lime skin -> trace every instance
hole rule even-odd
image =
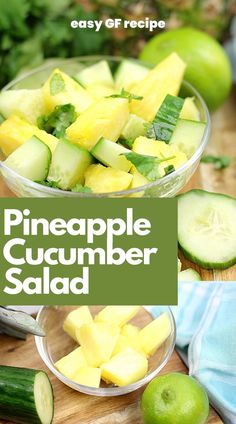
[[[193,378],[181,373],[172,373],[156,377],[146,388],[141,399],[141,408],[143,419],[145,424],[205,424],[207,421],[209,413],[209,403],[207,394],[203,387]]]
[[[178,28],[180,29],[169,30],[155,36],[145,45],[140,55],[140,59],[148,63],[157,64],[174,51],[186,62],[187,66],[184,78],[195,87],[204,99],[211,111],[216,110],[224,101],[229,95],[232,84],[232,69],[228,58],[222,46],[213,38],[204,32],[188,27]]]

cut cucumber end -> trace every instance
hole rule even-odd
[[[102,137],[93,148],[90,153],[100,162],[105,165],[128,173],[132,165],[126,158],[123,154],[129,153],[129,150],[124,147]]]
[[[38,372],[35,377],[34,386],[34,396],[36,408],[41,424],[51,424],[53,419],[54,409],[53,404],[54,404],[52,387],[49,379],[45,372]]]
[[[192,190],[178,196],[178,238],[179,244],[185,256],[193,262],[207,269],[226,269],[236,263],[236,199],[223,194],[213,193],[202,190]]]

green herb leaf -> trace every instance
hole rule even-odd
[[[213,164],[215,168],[216,169],[220,170],[221,169],[227,168],[231,163],[233,159],[233,158],[229,156],[223,156],[206,155],[201,158],[201,162],[204,163]]]
[[[63,78],[62,78],[61,74],[55,72],[50,81],[50,93],[52,96],[56,95],[65,89],[65,83]]]
[[[163,176],[160,171],[160,163],[167,161],[174,158],[175,156],[165,158],[161,159],[156,157],[138,154],[133,152],[129,152],[131,153],[125,153],[124,156],[136,167],[138,171],[150,181],[154,181],[159,178]]]
[[[70,190],[73,192],[77,192],[90,193],[92,192],[91,188],[90,188],[86,186],[81,185],[83,184],[78,183]]]
[[[47,186],[48,187],[60,189],[59,185],[58,187],[58,182],[54,181],[40,180],[42,181],[35,181],[35,182],[44,186]]]
[[[107,98],[123,98],[128,99],[129,103],[133,100],[142,100],[143,98],[144,97],[140,96],[134,94],[127,91],[122,88],[121,92],[117,94],[112,94],[114,95],[107,96]]]
[[[57,105],[51,113],[47,115],[43,115],[38,118],[37,123],[39,128],[44,130],[48,133],[52,133],[55,137],[60,138],[64,137],[66,129],[76,120],[77,116],[75,111],[75,107],[71,104],[67,104],[63,105]]]
[[[124,146],[130,149],[132,149],[133,145],[135,140],[131,139],[119,139],[119,143]]]
[[[165,175],[169,175],[171,173],[175,171],[175,167],[171,164],[169,165],[168,166],[164,168],[165,174]]]

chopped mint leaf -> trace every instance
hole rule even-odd
[[[164,168],[165,174],[166,175],[167,175],[175,171],[175,167],[171,164],[169,165],[168,166]]]
[[[128,153],[125,153],[124,156],[137,168],[138,172],[142,174],[144,176],[150,181],[154,181],[159,178],[163,176],[160,172],[160,163],[161,163],[174,158],[175,156],[164,158],[162,159],[152,156],[143,155],[132,152]]]
[[[130,139],[119,139],[119,143],[124,146],[130,149],[132,149],[133,143],[134,145],[134,140]]]
[[[37,123],[39,128],[44,130],[48,133],[52,133],[55,137],[60,138],[64,137],[66,129],[76,120],[77,116],[75,111],[75,107],[71,104],[67,104],[63,105],[57,105],[51,113],[47,115],[43,115],[38,118]]]
[[[231,163],[233,159],[232,157],[228,156],[223,156],[225,155],[219,156],[210,155],[206,155],[201,158],[201,162],[213,164],[215,168],[219,170],[222,169],[227,168]]]
[[[114,95],[107,96],[107,98],[124,98],[128,99],[129,103],[133,100],[142,100],[143,98],[144,97],[140,96],[134,94],[127,91],[122,88],[121,92],[117,94],[112,94]]]
[[[60,73],[54,73],[50,81],[50,93],[52,96],[56,95],[65,89],[65,84],[64,80],[61,75]]]
[[[54,181],[40,180],[42,181],[34,181],[37,183],[48,187],[60,189],[59,185],[58,187],[58,182]]]
[[[90,187],[84,186],[82,184],[78,183],[70,190],[73,192],[78,192],[91,193],[92,191]]]

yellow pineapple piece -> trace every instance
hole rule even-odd
[[[110,167],[106,167],[100,164],[93,164],[95,165],[90,165],[87,169],[85,173],[85,186],[91,188],[92,192],[97,193],[104,193],[124,190],[128,189],[132,181],[132,175],[126,172],[116,169]]]
[[[77,339],[79,343],[83,348],[84,353],[87,361],[90,366],[94,367],[98,367],[104,362],[108,361],[111,356],[117,341],[119,334],[119,328],[115,325],[108,323],[93,323],[82,326],[77,332]]]
[[[180,118],[182,119],[191,120],[200,121],[200,113],[194,101],[194,98],[187,97],[184,102],[184,104],[180,114]]]
[[[127,322],[131,320],[138,312],[140,308],[140,306],[122,306],[110,305],[112,306],[107,306],[98,313],[95,318],[95,322],[103,322],[112,323],[120,327],[124,326]]]
[[[74,105],[77,113],[81,113],[89,107],[94,101],[92,96],[77,82],[75,80],[59,69],[54,69],[54,70],[45,83],[43,87],[43,93],[45,102],[48,112],[52,111],[57,105],[61,105],[70,103]]]
[[[87,363],[82,347],[78,347],[67,355],[62,358],[55,363],[56,368],[60,371],[60,373],[67,377],[71,379],[74,374],[81,368],[87,366]]]
[[[161,346],[171,333],[171,323],[168,314],[165,312],[159,316],[154,320],[142,329],[140,331],[138,337],[139,337],[139,341],[143,349],[147,356],[153,355],[157,349]]]
[[[133,175],[133,178],[130,186],[129,189],[133,189],[138,187],[143,186],[151,182],[144,176],[138,172],[135,166],[132,166],[130,173]],[[130,195],[130,197],[141,197],[144,195],[144,191],[140,191],[140,192]]]
[[[175,144],[171,145],[164,142],[150,139],[141,136],[136,139],[133,145],[133,151],[140,154],[154,156],[162,159],[170,157],[174,157],[173,158],[160,163],[160,172],[161,176],[165,176],[165,168],[169,165],[173,165],[175,169],[177,169],[184,164],[188,160],[186,155],[182,152],[179,149]]]
[[[176,53],[172,53],[147,74],[145,78],[132,87],[132,92],[144,98],[141,100],[132,100],[131,107],[131,113],[135,114],[147,121],[152,121],[156,115],[157,111],[168,93],[175,96],[178,94],[183,77],[186,65]]]
[[[27,121],[16,115],[12,115],[0,125],[0,147],[5,156],[9,156],[11,153],[28,140],[34,135],[38,137],[42,141],[50,148],[52,152],[54,151],[58,142],[57,138],[43,130],[41,130],[36,126],[29,123]]]
[[[132,349],[129,348],[125,350],[112,357],[111,360],[106,363],[102,364],[101,368],[102,374],[102,378],[106,381],[108,381],[118,386],[125,386],[133,383],[143,378],[147,374],[148,368],[148,361],[144,356]]]
[[[93,319],[89,309],[88,306],[82,306],[78,308],[69,313],[65,320],[63,324],[63,327],[64,331],[68,333],[73,339],[77,341],[76,335],[76,331],[82,326],[86,324],[89,324],[93,322]]]
[[[100,386],[101,374],[101,369],[87,366],[85,366],[81,368],[71,377],[71,380],[79,384],[84,385],[89,387],[93,387],[97,388]]]
[[[74,123],[67,128],[66,132],[67,136],[72,142],[77,143],[88,150],[91,150],[100,138],[103,137],[111,141],[117,141],[129,117],[129,107],[127,99],[119,98],[104,98],[97,101],[78,117]]]
[[[86,89],[89,93],[95,100],[99,100],[107,96],[109,96],[115,93],[115,90],[111,87],[99,84],[98,84],[87,85]]]
[[[145,356],[145,354],[140,344],[138,336],[139,330],[139,328],[130,324],[126,324],[121,330],[121,332],[114,350],[113,352],[113,356],[119,353],[128,348],[131,348]]]

